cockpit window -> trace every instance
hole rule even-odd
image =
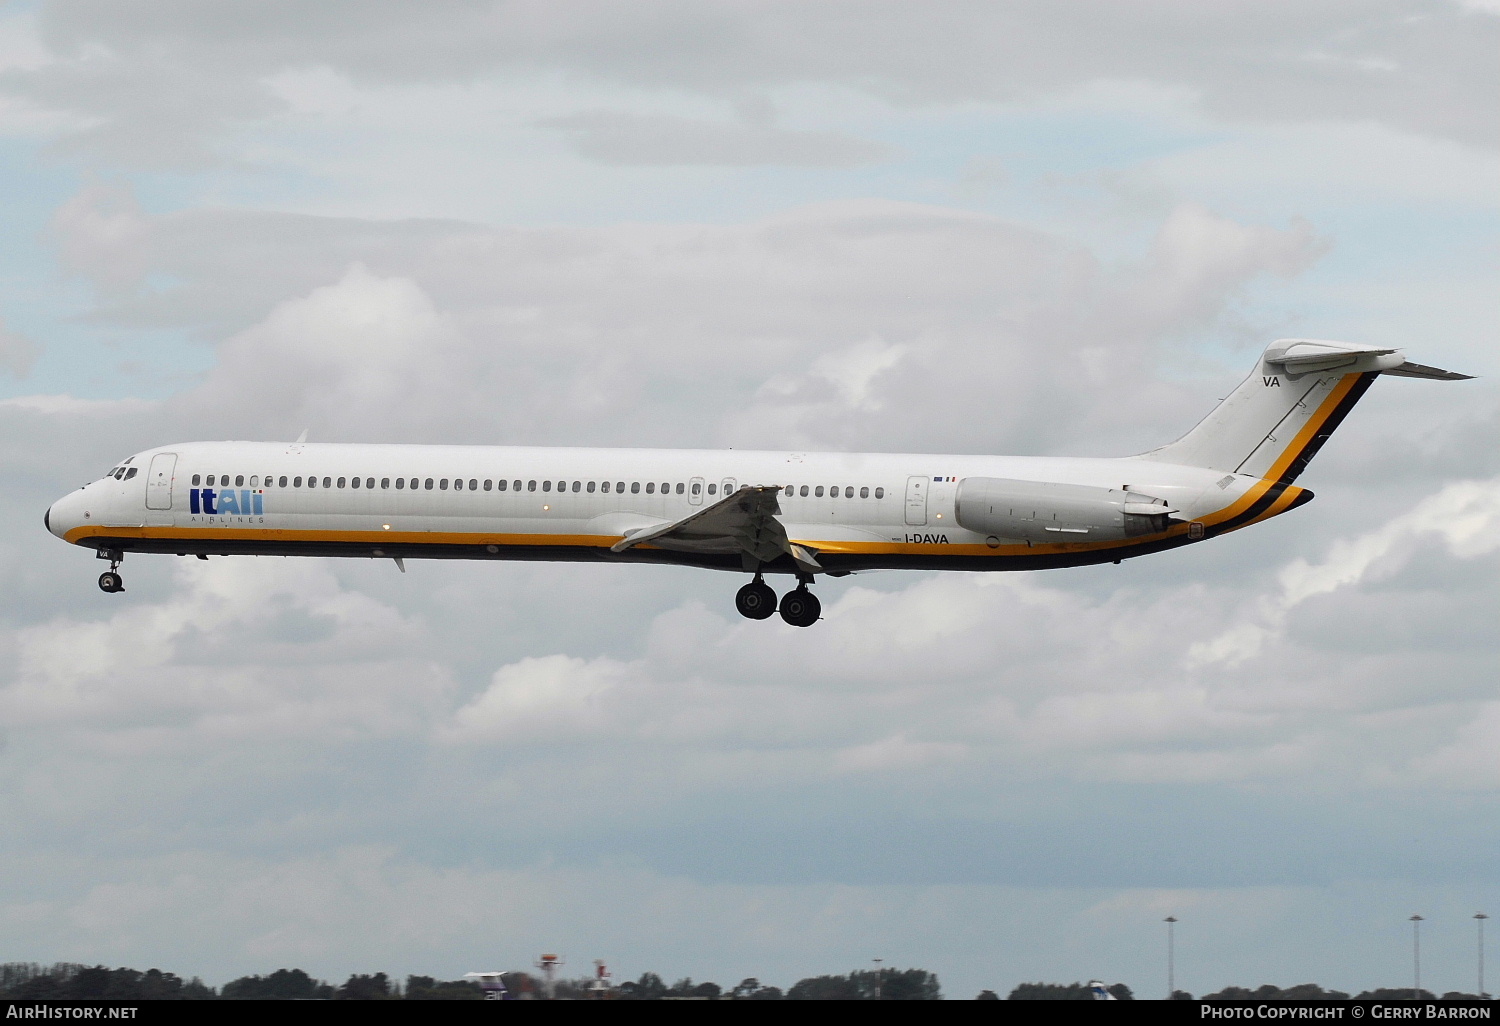
[[[125,472],[124,480],[129,480],[137,476],[138,468],[132,467]]]

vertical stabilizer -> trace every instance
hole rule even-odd
[[[1409,363],[1400,351],[1333,341],[1284,338],[1268,346],[1250,375],[1202,421],[1181,439],[1138,457],[1147,460],[1182,464],[1288,483],[1294,481],[1380,373],[1454,380],[1467,376]]]

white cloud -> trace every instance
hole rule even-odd
[[[956,0],[915,10],[897,6],[854,12],[836,4],[782,3],[710,10],[680,3],[556,5],[452,3],[419,14],[398,4],[361,8],[357,18],[337,7],[270,18],[254,5],[224,5],[189,15],[173,2],[134,5],[128,17],[100,0],[53,0],[37,17],[51,61],[25,64],[7,83],[14,94],[94,121],[77,142],[134,162],[203,164],[225,129],[286,111],[287,75],[320,68],[353,81],[397,84],[466,83],[530,75],[700,96],[738,98],[754,91],[816,83],[865,92],[899,105],[1012,102],[1103,80],[1150,82],[1195,93],[1215,116],[1245,120],[1377,120],[1406,129],[1494,145],[1494,113],[1478,98],[1493,93],[1494,21],[1471,6],[1405,3],[1378,10],[1347,2],[1217,5],[1186,11],[1172,4],[998,7]]]
[[[1284,631],[1294,608],[1310,599],[1373,578],[1388,575],[1404,564],[1423,535],[1438,535],[1457,558],[1470,559],[1492,552],[1500,545],[1500,481],[1457,481],[1425,500],[1409,512],[1362,536],[1337,542],[1323,563],[1311,565],[1299,557],[1279,573],[1280,593],[1260,597],[1251,616],[1214,638],[1194,644],[1187,654],[1188,666],[1198,667],[1220,663],[1234,665],[1257,654],[1266,643]]]
[[[708,122],[668,116],[644,116],[625,111],[598,110],[541,120],[537,126],[567,132],[580,156],[607,164],[630,165],[713,165],[730,166],[785,165],[816,167],[849,167],[878,161],[893,155],[888,147],[833,132],[780,129],[767,125]]]

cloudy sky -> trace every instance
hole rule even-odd
[[[213,982],[296,964],[322,977],[521,968],[545,948],[635,974],[778,983],[885,962],[937,971],[951,997],[1033,980],[1120,980],[1153,997],[1165,988],[1163,916],[1178,915],[1178,984],[1192,991],[1309,980],[1351,991],[1410,980],[1409,914],[1424,914],[1424,984],[1473,989],[1473,912],[1500,914],[1500,340],[1497,181],[1500,9],[1493,0],[966,2],[607,2],[58,0],[0,5],[0,516],[0,959],[159,966]],[[133,557],[123,596],[98,593],[95,560],[43,533],[45,506],[135,449],[198,438],[639,445],[1124,455],[1175,438],[1233,386],[1267,340],[1292,334],[1402,347],[1416,360],[1482,375],[1464,384],[1382,380],[1301,480],[1319,501],[1252,531],[1120,566],[1008,576],[870,574],[821,585],[826,620],[810,631],[739,620],[730,575],[655,567],[444,564]]]

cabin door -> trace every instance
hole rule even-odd
[[[905,505],[905,521],[907,525],[918,526],[925,525],[927,520],[927,500],[930,483],[930,478],[923,476],[913,476],[908,478]]]
[[[146,484],[146,508],[152,510],[170,510],[172,506],[172,487],[177,455],[172,453],[158,453],[151,461]]]

